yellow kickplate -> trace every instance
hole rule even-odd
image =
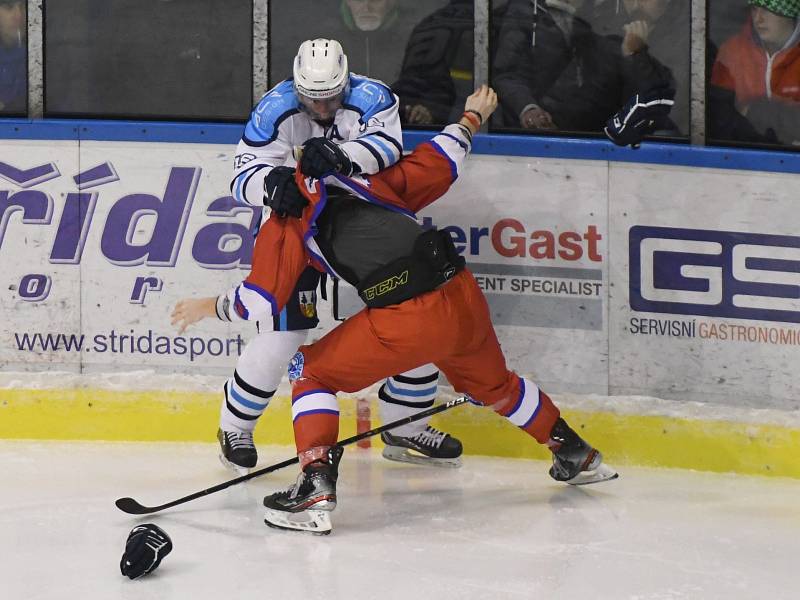
[[[595,412],[564,411],[564,417],[579,434],[602,451],[608,463],[614,466],[637,465],[795,477],[800,479],[800,429],[769,425]],[[2,389],[0,393],[0,438],[20,439],[214,442],[219,419],[220,395],[213,393],[175,392],[122,392],[92,389],[38,390]],[[534,442],[520,430],[487,409],[464,405],[434,417],[434,425],[461,439],[467,454],[547,459],[548,451]],[[275,397],[259,422],[254,440],[260,444],[293,445],[290,402],[287,397]],[[356,432],[356,401],[345,397],[340,400],[342,414],[340,438],[351,436]],[[377,402],[372,401],[369,428],[378,427]],[[372,437],[372,447],[381,447],[379,437]]]

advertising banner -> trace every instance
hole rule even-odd
[[[800,220],[797,213],[800,177],[788,174],[691,169],[660,166],[612,165],[610,172],[609,221],[611,225],[610,284],[610,394],[644,394],[665,398],[711,402],[748,407],[798,410],[797,368],[800,363]]]
[[[228,154],[218,147],[181,144],[89,143],[76,144],[45,142],[6,142],[0,159],[0,208],[3,214],[0,252],[4,293],[2,300],[3,319],[0,358],[5,370],[76,369],[83,371],[149,369],[177,370],[219,368],[220,372],[228,372],[251,330],[208,320],[181,337],[170,324],[171,307],[182,297],[216,295],[247,274],[253,243],[252,229],[256,216],[252,209],[234,204],[227,191],[230,168]]]
[[[151,369],[168,372],[228,373],[255,327],[205,320],[179,336],[169,320],[173,305],[182,297],[216,296],[247,275],[259,211],[234,203],[228,192],[232,148],[217,145],[115,142],[5,142],[0,155],[0,249],[3,323],[0,327],[0,361],[4,370],[65,370],[88,372]],[[605,271],[607,259],[607,165],[603,162],[540,160],[473,155],[464,173],[447,195],[419,216],[423,225],[448,230],[487,294],[502,345],[512,368],[536,378],[546,389],[605,393],[608,385]],[[321,335],[335,323],[323,303]]]
[[[482,156],[473,155],[456,185],[441,202],[435,203],[422,214],[424,223],[448,230],[487,296],[495,326],[510,367],[537,380],[546,390],[606,394],[608,386],[606,309],[607,221],[607,162]]]

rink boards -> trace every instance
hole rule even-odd
[[[570,423],[587,439],[600,447],[609,463],[615,466],[640,465],[800,478],[800,463],[796,460],[800,449],[800,429],[778,425],[653,415],[567,409],[562,412]],[[213,442],[218,420],[220,399],[218,394],[177,392],[123,392],[104,390],[7,390],[0,390],[3,406],[0,412],[0,439],[26,439]],[[548,452],[516,428],[488,410],[465,405],[434,418],[433,424],[448,431],[463,441],[466,454],[521,458],[548,459]],[[289,455],[293,446],[289,396],[275,396],[256,431],[255,443],[286,446]],[[345,397],[340,399],[341,419],[340,439],[354,435],[358,421],[355,398]],[[369,404],[369,416],[365,420],[362,408],[360,425],[366,430],[380,425],[377,401],[373,399]],[[382,448],[380,437],[370,438],[370,448]],[[351,446],[347,453],[364,451]]]
[[[496,149],[474,156],[448,195],[419,216],[425,225],[448,229],[487,295],[498,334],[511,367],[555,393],[647,396],[753,412],[752,423],[688,418],[595,411],[572,413],[591,430],[601,430],[606,450],[609,428],[619,432],[619,449],[607,448],[608,456],[635,463],[698,467],[698,454],[705,455],[703,468],[800,475],[782,455],[800,456],[797,427],[763,423],[759,411],[769,409],[798,414],[796,374],[800,356],[800,222],[797,211],[799,174],[600,160],[504,156]],[[232,146],[221,144],[5,140],[0,151],[0,290],[0,361],[3,371],[131,372],[229,374],[240,349],[252,333],[249,327],[206,321],[180,337],[168,322],[171,308],[181,297],[217,295],[246,276],[253,240],[249,232],[259,215],[233,203],[227,190]],[[101,390],[3,391],[0,437],[83,439],[211,439],[216,422],[217,396],[169,390],[110,394]],[[493,419],[468,412],[443,418],[464,438],[468,451],[509,456],[529,451],[515,436],[485,434]],[[288,420],[275,418],[259,427],[264,440],[290,443]],[[321,303],[322,333],[333,325],[326,303]]]

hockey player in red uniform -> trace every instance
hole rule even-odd
[[[288,490],[265,497],[266,522],[272,526],[325,533],[331,531],[328,513],[336,506],[336,484],[341,448],[335,445],[338,435],[337,391],[355,392],[390,374],[430,362],[441,368],[456,391],[468,394],[477,403],[489,406],[553,451],[552,478],[570,483],[591,483],[617,477],[614,471],[602,463],[602,456],[570,429],[549,397],[534,383],[508,370],[492,325],[486,300],[447,233],[422,230],[413,214],[442,196],[454,182],[471,147],[472,136],[497,106],[496,93],[484,86],[466,100],[464,117],[382,173],[361,177],[344,177],[346,158],[322,137],[306,142],[299,170],[331,173],[318,180],[297,176],[303,195],[300,206],[280,208],[301,218],[277,218],[277,209],[258,235],[251,273],[243,283],[217,299],[216,310],[219,318],[252,319],[275,313],[285,303],[299,273],[309,263],[353,284],[368,307],[313,344],[300,347],[288,370],[293,392],[292,408],[296,445],[302,471],[297,483]],[[176,314],[176,321],[184,326],[206,315]]]

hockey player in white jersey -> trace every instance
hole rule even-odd
[[[396,163],[402,155],[402,140],[397,98],[383,82],[349,73],[347,57],[336,40],[317,39],[303,42],[295,59],[292,79],[281,82],[268,92],[254,108],[236,152],[231,191],[236,200],[266,210],[265,195],[274,208],[300,194],[294,179],[295,162],[291,151],[311,138],[324,137],[337,144],[347,160],[327,163],[324,151],[317,158],[318,176],[332,169],[346,175],[375,173]],[[316,291],[320,273],[309,267],[302,275],[287,307],[270,323],[259,323],[259,333],[248,343],[238,361],[234,374],[225,384],[218,435],[223,463],[240,472],[256,465],[258,455],[252,438],[256,422],[269,404],[296,349],[305,342],[308,330],[317,326]],[[460,466],[461,441],[420,421],[383,435],[385,457],[394,460],[450,466]],[[400,419],[434,405],[439,373],[432,364],[387,379],[379,391],[382,419],[386,422]]]

